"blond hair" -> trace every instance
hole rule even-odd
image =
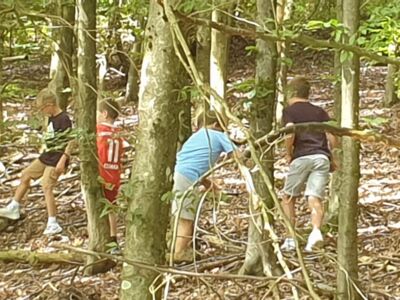
[[[47,88],[43,88],[37,95],[36,102],[36,106],[39,108],[44,106],[47,105],[56,105],[57,103],[57,98],[56,94],[51,91],[51,90]]]

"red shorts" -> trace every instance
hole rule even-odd
[[[114,203],[117,197],[119,189],[118,188],[112,189],[114,190],[109,190],[103,187],[104,195],[107,200],[111,203]]]

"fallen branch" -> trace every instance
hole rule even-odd
[[[20,55],[16,56],[6,57],[2,58],[3,63],[4,62],[11,63],[17,61],[24,60],[28,60],[29,58],[28,54],[23,54],[25,55]]]
[[[27,263],[32,265],[41,264],[49,264],[53,263],[62,264],[67,264],[82,265],[84,261],[84,256],[74,253],[44,253],[26,250],[10,250],[6,251],[0,251],[0,261],[5,262],[20,262]]]
[[[77,253],[110,259],[129,264],[133,266],[152,271],[160,273],[167,273],[181,275],[189,277],[202,278],[211,278],[223,280],[223,279],[232,280],[244,280],[267,281],[275,282],[279,280],[279,281],[291,284],[299,288],[304,292],[308,294],[308,292],[305,288],[305,283],[298,279],[288,279],[284,277],[271,276],[267,277],[256,276],[246,275],[239,275],[224,273],[199,273],[186,271],[170,267],[147,263],[140,261],[126,258],[105,253],[96,252],[75,247],[70,246],[63,244],[56,244],[52,247],[63,249],[66,249]]]

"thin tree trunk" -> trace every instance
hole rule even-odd
[[[342,178],[340,169],[339,171],[334,172],[330,184],[330,200],[328,204],[327,214],[326,219],[327,219],[327,223],[335,226],[338,224],[339,200]],[[341,106],[342,98],[341,100],[342,65],[340,61],[340,51],[336,50],[334,58],[334,72],[335,76],[334,93],[335,118],[338,124],[341,124]],[[343,0],[336,0],[336,13],[338,21],[342,23],[343,15]],[[341,152],[333,153],[338,161],[342,161]]]
[[[139,73],[140,75],[139,69],[141,62],[141,52],[142,41],[138,37],[133,46],[133,50],[131,51],[130,58],[131,58],[128,72],[125,97],[125,102],[128,103],[132,102],[134,103],[138,103],[139,83]]]
[[[172,178],[176,152],[176,144],[179,125],[178,117],[181,106],[178,101],[178,92],[181,88],[180,79],[182,72],[178,58],[175,53],[171,34],[170,25],[166,20],[163,9],[155,0],[151,0],[150,9],[145,38],[146,44],[141,73],[141,82],[139,96],[139,114],[140,122],[138,130],[138,142],[136,146],[136,157],[132,172],[130,184],[134,193],[129,195],[126,223],[126,240],[124,256],[133,259],[153,264],[162,264],[165,260],[164,256],[166,246],[165,237],[168,220],[169,205],[166,201],[162,201],[163,196],[172,189]],[[152,271],[140,269],[126,264],[123,268],[120,296],[122,300],[138,299],[143,300],[152,298],[149,289],[158,274]],[[160,283],[156,281],[155,286]]]
[[[198,25],[196,33],[196,66],[200,76],[203,82],[210,83],[210,64],[211,42],[211,28],[208,26]],[[191,98],[195,104],[196,108],[196,112],[200,111],[203,112],[202,117],[203,119],[207,117],[207,114],[205,114],[209,109],[209,104],[197,91],[196,96]],[[205,19],[211,20],[211,12],[205,12],[199,16]],[[198,116],[198,113],[195,114]]]
[[[400,102],[400,100],[398,96],[398,92],[399,88],[398,85],[399,67],[395,65],[391,64],[388,65],[388,70],[386,78],[385,91],[385,99],[384,103],[385,107],[390,107]],[[388,51],[390,56],[397,57],[399,53],[399,49],[397,42],[395,42],[389,46],[389,50]]]
[[[2,94],[4,87],[5,82],[3,82],[3,64],[4,50],[4,41],[5,31],[0,29],[0,145],[2,142],[3,128],[4,124],[3,109],[3,96]],[[3,150],[4,149],[0,148],[0,158],[3,154]]]
[[[286,86],[287,80],[287,75],[288,67],[287,60],[289,49],[290,43],[286,42],[277,42],[277,48],[280,59],[278,75],[277,82],[277,101],[275,117],[276,117],[276,126],[279,127],[281,123],[281,120],[284,106],[286,102],[285,93]],[[276,16],[278,26],[284,31],[283,23],[284,25],[284,21],[289,20],[292,12],[293,0],[278,0],[277,3],[277,18]]]
[[[276,67],[277,53],[275,43],[261,40],[257,40],[256,75],[256,94],[252,102],[251,116],[250,125],[256,139],[271,131],[274,117],[275,99]],[[248,239],[249,245],[247,248],[244,264],[241,270],[242,274],[269,275],[278,275],[282,272],[279,266],[270,240],[268,232],[264,232],[264,222],[259,204],[258,207],[254,207],[249,211],[256,213],[254,217],[249,219],[249,235]],[[257,193],[266,207],[273,208],[273,200],[259,173],[254,173],[253,179]],[[272,2],[269,1],[257,0],[258,22],[263,25],[265,19],[273,17],[273,11]],[[273,151],[264,152],[262,163],[273,183]],[[269,216],[271,222],[273,218]]]
[[[223,32],[219,31],[215,29],[211,29],[211,38],[210,61],[210,88],[216,91],[216,92],[220,97],[225,98],[226,89],[227,71],[228,54],[229,48],[228,46],[229,42],[229,37]],[[227,19],[219,10],[213,9],[211,18],[213,22],[226,23]],[[213,96],[210,96],[211,109],[222,113],[223,111],[219,103],[215,100]],[[221,9],[222,0],[214,0],[213,5]]]
[[[138,34],[132,47],[129,54],[130,59],[129,63],[129,67],[127,79],[125,98],[125,103],[133,102],[137,104],[138,102],[139,85],[140,77],[140,67],[142,62],[143,46],[143,37]],[[139,28],[143,30],[146,26],[145,20],[144,16],[138,17],[139,24]]]
[[[104,206],[100,200],[103,196],[101,186],[98,180],[98,164],[96,156],[96,140],[94,136],[96,131],[96,62],[95,58],[96,50],[95,34],[96,26],[96,0],[77,0],[78,12],[78,70],[77,74],[78,80],[78,106],[76,111],[77,115],[78,127],[81,133],[79,140],[81,179],[82,191],[86,206],[88,222],[89,249],[95,251],[102,252],[106,252],[106,245],[110,240],[109,224],[107,218],[100,218],[101,213]],[[93,274],[101,271],[105,271],[106,267],[104,263],[100,263],[89,266],[85,271],[89,274]],[[87,265],[92,264],[95,259],[88,257]]]
[[[54,24],[57,28],[53,30],[53,37],[55,40],[54,45],[55,49],[52,55],[50,70],[50,76],[51,80],[49,84],[49,88],[54,91],[57,96],[58,103],[61,109],[66,110],[70,93],[65,90],[70,87],[69,79],[72,75],[72,59],[74,44],[73,28],[75,16],[75,4],[59,0],[55,3],[56,7],[57,15],[64,19],[65,22],[58,21]],[[67,21],[70,25],[66,24]]]
[[[392,64],[388,65],[388,72],[386,77],[385,92],[385,107],[390,107],[400,102],[398,95],[398,88],[396,83],[399,70],[398,66],[396,66]]]
[[[339,299],[358,299],[359,295],[355,290],[352,282],[357,285],[358,277],[357,229],[358,210],[359,162],[359,143],[354,141],[349,137],[342,137],[343,160],[342,165],[342,181],[340,198],[339,217],[338,256],[337,294]],[[359,57],[354,54],[351,58],[343,62],[342,71],[342,95],[341,118],[341,126],[349,128],[358,128],[359,100]],[[349,29],[349,36],[355,35],[358,29],[359,23],[359,0],[343,0],[343,25]],[[347,41],[350,37],[344,37]]]

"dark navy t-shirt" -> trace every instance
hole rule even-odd
[[[294,142],[293,159],[304,156],[315,154],[323,154],[330,158],[331,154],[328,146],[328,142],[325,133],[313,132],[296,132]],[[297,102],[284,109],[283,114],[283,121],[284,125],[291,123],[322,122],[326,122],[330,120],[329,115],[323,109],[308,102]]]
[[[72,124],[71,120],[66,112],[62,112],[55,116],[49,117],[48,123],[47,130],[44,134],[44,141],[46,148],[44,152],[40,155],[39,160],[46,165],[55,167],[62,155],[70,139],[69,135]]]

